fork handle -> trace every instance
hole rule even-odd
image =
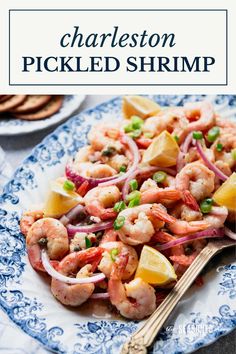
[[[131,338],[129,342],[125,343],[122,349],[121,354],[143,354],[147,353],[147,349],[153,342],[156,336],[171,313],[180,300],[191,285],[197,276],[208,262],[214,255],[217,251],[214,247],[210,247],[206,246],[199,254],[191,265],[176,284],[175,286],[165,299],[139,330],[137,330]]]

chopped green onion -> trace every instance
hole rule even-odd
[[[231,150],[231,155],[234,161],[236,161],[236,148],[235,148]]]
[[[193,138],[197,140],[201,140],[203,137],[203,135],[201,131],[194,131],[193,134]]]
[[[174,138],[176,141],[177,143],[179,140],[179,136],[175,135],[174,134]]]
[[[119,170],[121,172],[126,172],[127,168],[127,166],[123,165],[122,165]]]
[[[144,122],[140,117],[136,116],[132,116],[131,119],[132,126],[133,130],[136,130],[141,128],[141,127],[144,123]]]
[[[123,216],[118,216],[114,222],[113,226],[115,230],[118,230],[122,228],[125,222],[125,217]]]
[[[134,191],[138,189],[138,183],[136,179],[131,179],[133,180],[130,180],[129,184],[131,191]]]
[[[118,213],[123,210],[124,210],[126,206],[125,205],[124,201],[120,201],[116,203],[115,202],[114,208],[113,208],[115,212],[119,212]]]
[[[153,138],[153,133],[149,132],[144,132],[143,134],[145,138],[150,138],[148,139]]]
[[[142,133],[141,129],[137,129],[135,130],[131,131],[133,132],[128,133],[129,136],[134,139],[139,137]]]
[[[41,238],[38,240],[38,244],[43,247],[45,247],[46,246],[48,241],[47,238]]]
[[[217,143],[216,148],[217,151],[220,152],[223,150],[223,144],[219,143]]]
[[[117,256],[119,252],[117,248],[113,248],[115,249],[112,249],[110,254],[111,258],[111,259],[114,263],[116,259],[116,255]]]
[[[128,201],[132,201],[131,200],[139,198],[140,200],[141,196],[141,192],[136,190],[134,191],[133,191],[126,196],[126,200]]]
[[[129,124],[125,126],[124,129],[125,133],[129,133],[133,131],[133,129],[132,124]]]
[[[86,249],[90,248],[92,245],[92,243],[90,239],[86,236],[85,237],[85,241]]]
[[[108,157],[112,156],[116,154],[116,149],[114,147],[110,146],[109,146],[104,150],[102,152],[102,156],[106,156]]]
[[[129,208],[131,208],[139,205],[140,203],[140,197],[139,199],[138,197],[133,199],[129,202],[128,207]]]
[[[66,180],[63,185],[63,187],[66,191],[70,191],[74,190],[75,186],[75,185],[72,181],[68,180]]]
[[[220,134],[220,130],[219,127],[216,126],[212,128],[208,131],[207,138],[207,140],[210,142],[214,142]]]
[[[214,199],[208,198],[204,200],[203,200],[200,205],[200,208],[201,212],[205,214],[210,212],[212,208],[213,200]]]
[[[167,174],[163,171],[159,171],[155,173],[154,174],[152,178],[156,183],[160,183],[164,182],[167,176]]]

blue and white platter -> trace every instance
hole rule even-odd
[[[71,118],[43,140],[22,163],[4,189],[4,193],[0,197],[0,306],[14,323],[23,331],[49,349],[57,353],[82,354],[117,354],[123,344],[138,327],[140,323],[112,317],[107,313],[105,317],[101,313],[91,311],[89,316],[86,311],[75,310],[65,307],[55,300],[50,291],[49,282],[46,277],[35,272],[30,266],[26,255],[25,240],[19,229],[19,221],[22,211],[44,200],[50,180],[62,174],[68,157],[73,156],[80,147],[86,144],[86,135],[92,125],[98,121],[104,120],[119,119],[121,115],[121,98],[119,97]],[[211,343],[221,336],[227,334],[236,327],[236,267],[235,254],[232,249],[215,258],[207,268],[204,275],[204,283],[203,287],[192,286],[174,311],[150,350],[154,354],[166,354],[189,353]],[[189,95],[175,96],[169,95],[161,96],[149,96],[160,104],[166,106],[181,105],[189,101],[200,100],[204,98],[210,99],[222,114],[233,118],[236,106],[236,96],[197,96]]]
[[[59,111],[50,117],[45,119],[37,120],[33,121],[17,119],[12,117],[4,116],[4,112],[0,117],[0,136],[10,136],[30,133],[44,129],[48,128],[65,120],[75,112],[79,108],[85,97],[84,95],[67,95],[63,97],[63,102],[62,106]]]

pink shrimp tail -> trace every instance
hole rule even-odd
[[[141,204],[162,202],[160,201],[163,200],[177,200],[181,199],[182,194],[181,193],[179,190],[171,189],[165,188],[167,189],[162,189],[150,188],[150,189],[142,193],[141,200]]]
[[[117,216],[117,212],[114,211],[113,208],[107,208],[109,209],[105,209],[102,213],[101,211],[100,218],[103,220],[112,219],[116,217]]]
[[[161,243],[166,243],[171,241],[176,238],[175,237],[168,233],[163,231],[159,231],[155,233],[151,240],[151,241]]]
[[[165,211],[157,205],[153,205],[151,209],[151,214],[156,217],[160,220],[170,223],[174,223],[176,220],[177,219],[170,215]]]
[[[197,254],[195,251],[192,255],[188,256],[184,255],[185,254],[181,255],[176,255],[170,256],[170,258],[174,263],[178,263],[180,265],[185,266],[187,267],[191,265],[195,258],[196,258]]]
[[[93,247],[79,252],[77,253],[78,257],[78,260],[80,264],[80,267],[82,267],[87,264],[92,264],[93,268],[100,263],[104,249],[101,247]]]
[[[182,192],[182,197],[184,204],[185,204],[191,208],[192,209],[196,211],[200,211],[199,206],[197,202],[190,192],[191,191],[186,190]]]

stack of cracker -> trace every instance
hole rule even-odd
[[[0,95],[0,113],[7,113],[11,116],[17,118],[25,120],[38,120],[48,118],[53,115],[59,111],[62,105],[63,100],[63,96],[57,95]]]

